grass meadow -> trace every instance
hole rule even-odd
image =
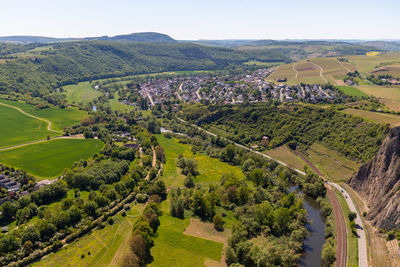
[[[400,87],[398,86],[389,87],[383,86],[360,86],[357,88],[368,95],[371,95],[380,98],[383,103],[387,105],[389,109],[400,112]]]
[[[30,174],[35,176],[39,179],[48,179],[54,178],[62,174],[63,170],[66,168],[72,167],[73,163],[82,159],[87,159],[91,157],[102,149],[104,145],[100,140],[88,139],[58,139],[20,147],[8,150],[0,151],[0,162],[6,165],[26,170]]]
[[[101,92],[96,90],[91,87],[91,83],[87,82],[82,82],[76,85],[72,85],[64,86],[63,88],[66,92],[66,98],[68,102],[68,103],[73,104],[86,103],[96,99],[97,98],[103,94]]]
[[[287,164],[291,167],[301,170],[303,170],[306,164],[302,159],[292,152],[290,150],[286,145],[283,145],[267,151],[265,153],[270,156]]]

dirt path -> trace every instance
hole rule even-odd
[[[8,150],[25,146],[40,143],[50,141],[58,139],[85,139],[83,135],[81,134],[77,135],[69,136],[64,136],[54,137],[48,140],[47,139],[43,139],[26,143],[22,144],[15,145],[7,147],[0,148],[0,151],[7,150]]]
[[[11,108],[15,109],[23,114],[32,118],[46,122],[48,125],[47,130],[53,132],[60,133],[64,133],[61,131],[53,130],[51,129],[52,123],[52,122],[46,119],[32,115],[28,113],[27,113],[21,109],[17,107],[3,103],[0,102],[0,106],[1,105]]]
[[[309,62],[314,65],[320,69],[320,75],[321,79],[322,79],[326,82],[328,82],[327,78],[326,80],[325,77],[323,75],[323,68],[319,65],[315,63],[310,60]]]
[[[156,152],[153,146],[152,145],[153,156],[152,163],[152,164],[153,169],[156,165]],[[150,171],[149,171],[146,176],[145,179],[146,180],[148,180],[150,175]]]
[[[296,73],[294,78],[297,79],[298,78],[298,74],[299,74],[295,67],[296,63],[293,64],[293,69],[295,72]]]

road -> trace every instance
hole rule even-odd
[[[0,106],[1,105],[11,108],[15,109],[20,112],[27,116],[32,117],[32,118],[46,122],[48,125],[47,130],[53,132],[59,133],[63,133],[62,131],[58,131],[54,130],[51,129],[52,124],[51,121],[48,120],[43,118],[32,115],[28,113],[27,113],[21,109],[17,107],[3,103],[0,102]]]
[[[199,88],[196,92],[196,94],[199,100],[201,100],[202,99],[200,93],[201,87],[199,87]]]
[[[351,211],[356,213],[357,215],[355,221],[357,229],[358,241],[358,249],[359,267],[366,267],[368,266],[367,257],[367,244],[365,231],[363,223],[360,215],[350,196],[346,190],[342,187],[339,185],[335,183],[328,182],[328,183],[336,188],[343,194],[348,205]]]
[[[327,182],[327,193],[332,205],[337,225],[337,249],[335,267],[346,267],[347,261],[347,229],[344,218],[343,211],[335,194],[329,186],[334,186],[335,188],[339,188],[339,192],[342,193],[351,210],[357,213],[356,224],[361,226],[357,228],[358,239],[359,263],[359,267],[367,267],[367,253],[366,236],[360,215],[357,210],[347,191],[336,183],[331,182]],[[237,146],[246,150],[270,159],[275,161],[305,176],[305,172],[287,165],[287,164],[261,152],[253,150],[242,145],[228,140]],[[317,168],[303,156],[302,158],[325,182],[326,180],[318,168]],[[196,125],[192,124],[191,125],[212,136],[217,137],[217,135],[202,128]],[[186,121],[178,117],[178,120],[187,123]]]

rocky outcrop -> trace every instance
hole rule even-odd
[[[374,158],[360,167],[359,171],[348,181],[349,185],[359,193],[363,199],[367,201],[369,208],[367,219],[371,220],[372,224],[378,227],[390,229],[395,227],[400,228],[400,126],[390,130],[381,147]]]

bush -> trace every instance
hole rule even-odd
[[[111,217],[109,217],[107,221],[109,225],[113,225],[114,221],[115,220]]]
[[[224,223],[224,222],[221,215],[220,214],[216,214],[213,218],[213,222],[214,228],[218,231],[223,231],[224,229],[223,225]]]
[[[353,212],[350,212],[348,215],[349,220],[352,221],[357,217],[357,213]]]

